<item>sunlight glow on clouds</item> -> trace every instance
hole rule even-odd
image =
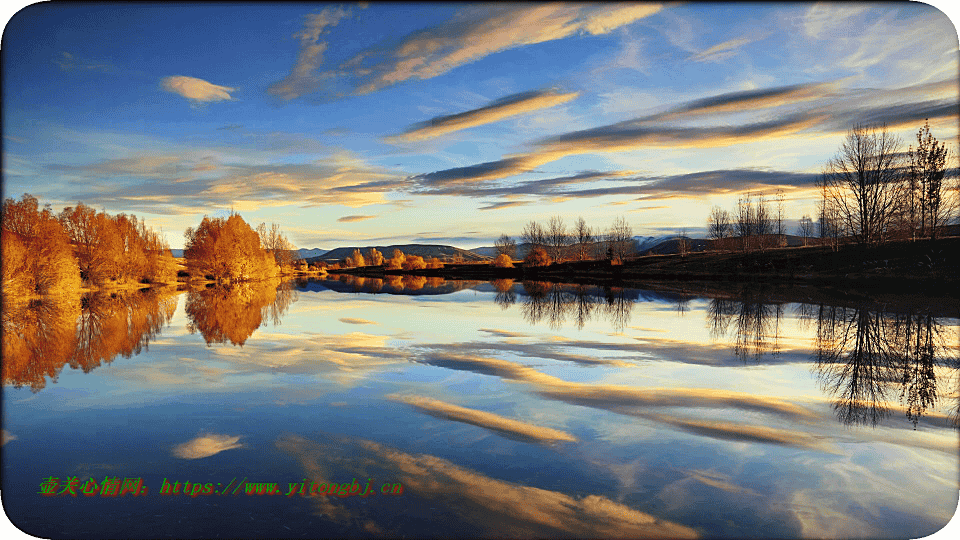
[[[183,76],[169,76],[161,80],[161,85],[164,90],[181,95],[183,97],[196,103],[200,103],[213,102],[233,99],[229,94],[236,89],[223,86],[219,86],[198,78]]]

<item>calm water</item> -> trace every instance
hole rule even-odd
[[[267,283],[228,290],[160,291],[85,297],[82,302],[14,304],[4,311],[3,506],[13,523],[40,537],[578,536],[583,537],[922,537],[942,527],[955,512],[958,493],[958,306],[952,305],[868,306],[836,301],[791,302],[757,291],[707,295],[535,283],[344,279],[283,284]],[[245,494],[251,483],[278,483],[279,495]],[[368,496],[318,494],[354,482]],[[110,498],[114,478],[128,493]]]

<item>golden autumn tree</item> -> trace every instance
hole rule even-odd
[[[185,233],[185,243],[184,256],[191,275],[205,276],[220,282],[254,281],[273,278],[279,274],[279,268],[271,254],[261,247],[259,235],[237,214],[233,214],[226,218],[210,218],[205,216],[197,228],[188,228]]]
[[[24,194],[20,201],[5,199],[2,211],[2,272],[4,293],[52,295],[67,295],[76,293],[80,286],[80,273],[67,234],[48,206],[41,211],[36,197]]]

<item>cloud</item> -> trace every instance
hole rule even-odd
[[[2,433],[2,443],[0,443],[0,447],[1,446],[5,445],[10,442],[17,439],[17,436],[3,428]]]
[[[223,86],[219,86],[197,78],[182,76],[169,76],[161,79],[161,86],[164,90],[181,95],[183,97],[197,104],[234,99],[229,94],[236,89]]]
[[[559,105],[576,99],[580,92],[560,93],[555,90],[537,90],[515,94],[498,99],[483,107],[460,113],[437,117],[412,127],[400,135],[389,137],[385,140],[392,143],[424,140],[452,132],[499,121],[509,117]]]
[[[661,11],[662,5],[643,3],[581,5],[583,4],[549,4],[485,5],[465,7],[451,20],[442,24],[413,32],[395,44],[371,48],[361,52],[335,69],[323,72],[307,71],[314,64],[304,61],[304,73],[297,73],[297,80],[305,84],[286,84],[279,88],[271,88],[271,93],[285,99],[293,99],[328,85],[332,88],[347,85],[351,90],[337,94],[328,91],[328,98],[367,94],[411,79],[427,79],[441,75],[459,66],[471,63],[503,50],[556,40],[580,34],[602,35]],[[305,35],[312,36],[306,29]]]
[[[282,80],[270,85],[267,92],[284,100],[288,100],[318,90],[323,84],[326,77],[320,76],[316,72],[324,60],[323,55],[327,48],[327,43],[319,40],[320,36],[327,32],[328,28],[335,26],[343,19],[351,15],[351,10],[332,6],[326,8],[319,13],[304,15],[304,28],[293,37],[300,39],[300,46],[296,62],[290,73]]]
[[[53,61],[62,71],[67,72],[77,71],[110,72],[114,71],[117,67],[107,62],[95,61],[79,58],[72,54],[67,52],[62,52],[60,56]]]
[[[533,201],[503,201],[505,202],[491,203],[485,206],[480,207],[477,209],[483,211],[488,210],[497,210],[519,206],[529,205]]]
[[[510,437],[533,442],[549,443],[561,441],[576,442],[577,438],[563,431],[527,423],[505,417],[491,413],[467,408],[425,397],[410,395],[391,395],[386,398],[408,404],[426,413],[439,418],[466,423],[498,432]]]
[[[377,217],[376,215],[347,215],[337,219],[338,222],[354,222],[366,220],[373,219]]]
[[[235,436],[210,434],[208,435],[203,435],[189,441],[176,446],[173,450],[173,456],[183,459],[199,459],[211,456],[230,449],[243,448],[242,444],[238,443],[240,436]]]
[[[377,324],[375,322],[363,319],[355,318],[339,318],[338,320],[343,323],[348,324],[362,325],[369,324]]]
[[[346,464],[351,475],[386,478],[399,483],[408,491],[466,522],[485,536],[534,537],[672,538],[697,538],[695,530],[641,511],[599,495],[588,495],[578,498],[560,492],[498,480],[429,454],[410,454],[367,440],[326,435],[321,444],[296,435],[290,435],[277,440],[277,447],[299,461],[306,475],[314,481],[323,481]],[[312,501],[318,514],[324,514],[340,522],[363,523],[367,531],[381,530],[355,505],[343,505],[336,497],[313,497]],[[377,516],[386,521],[393,519],[379,511]]]
[[[837,91],[837,80],[723,94],[682,104],[660,113],[602,126],[565,133],[535,141],[533,152],[509,155],[499,160],[416,175],[409,178],[426,190],[461,190],[460,184],[484,183],[534,171],[540,166],[567,156],[594,153],[618,152],[652,148],[713,148],[761,142],[765,139],[791,136],[803,133],[844,133],[857,123],[886,124],[891,127],[912,125],[922,119],[956,118],[956,99],[944,81],[918,86],[913,94],[907,89]],[[773,119],[731,125],[703,126],[680,126],[664,124],[664,120],[676,120],[709,113],[747,112],[813,101],[820,100],[805,109],[777,114]],[[913,102],[890,104],[883,96],[912,96]]]
[[[386,202],[384,192],[408,186],[402,176],[370,165],[346,152],[340,151],[327,154],[309,163],[297,164],[260,164],[255,152],[226,155],[218,148],[190,147],[178,155],[142,155],[85,164],[47,164],[46,171],[58,171],[66,184],[63,196],[66,201],[95,200],[116,210],[143,211],[160,214],[207,213],[216,208],[254,209],[264,207],[297,204],[305,207],[335,204],[354,208]],[[274,152],[263,152],[268,157]]]
[[[690,60],[696,62],[713,61],[717,61],[725,59],[733,55],[739,49],[745,45],[761,39],[761,37],[742,37],[720,43],[702,51],[692,56]]]

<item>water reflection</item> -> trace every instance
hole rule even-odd
[[[465,536],[555,537],[694,538],[698,536],[694,529],[652,515],[597,494],[571,496],[566,493],[498,479],[434,455],[408,453],[370,440],[325,434],[319,442],[292,433],[276,440],[276,447],[297,460],[310,482],[322,485],[337,481],[341,478],[386,479],[403,487],[403,498],[391,498],[392,503],[366,506],[348,504],[349,499],[323,496],[310,497],[316,515],[325,516],[343,526],[337,536],[371,535],[400,536],[405,532],[404,525],[430,519],[430,536],[444,537]],[[437,515],[451,516],[447,519],[436,519]],[[379,491],[383,486],[377,485],[371,489]]]
[[[29,386],[35,393],[45,387],[48,379],[55,382],[63,366],[68,364],[87,373],[120,355],[127,358],[140,353],[171,319],[176,309],[177,302],[175,290],[168,288],[108,294],[97,293],[60,300],[37,299],[26,301],[4,297],[3,316],[3,384],[18,387]]]
[[[629,290],[618,287],[596,287],[579,284],[575,285],[568,285],[552,282],[524,281],[521,286],[525,294],[522,301],[521,310],[524,319],[534,325],[544,321],[553,329],[560,329],[571,314],[578,331],[596,314],[601,314],[609,318],[611,324],[617,332],[623,331],[629,321],[631,310],[634,304],[634,295]]]
[[[186,313],[189,319],[188,329],[191,333],[200,332],[208,344],[229,342],[234,345],[242,346],[252,334],[269,320],[275,325],[279,324],[281,317],[299,296],[288,281],[283,283],[276,279],[256,282],[248,282],[225,286],[210,287],[189,291],[186,301]]]
[[[833,407],[839,420],[845,424],[875,425],[890,414],[892,399],[898,399],[915,428],[926,411],[935,406],[942,393],[943,382],[937,382],[937,367],[957,368],[956,359],[951,359],[944,326],[937,318],[928,313],[893,314],[871,311],[865,308],[826,306],[821,305],[818,309],[816,344],[816,371],[823,389],[834,397]]]
[[[712,339],[720,339],[728,334],[732,323],[737,323],[734,330],[735,340],[734,353],[743,361],[759,361],[765,354],[770,353],[775,357],[780,355],[779,339],[781,323],[784,313],[783,304],[765,302],[761,291],[754,289],[741,289],[734,298],[711,298],[707,312],[707,322]]]

